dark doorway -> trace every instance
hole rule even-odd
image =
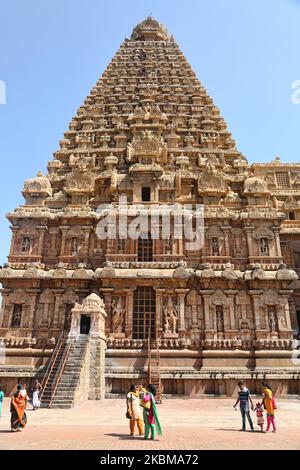
[[[88,335],[90,331],[90,326],[91,320],[90,316],[84,315],[81,316],[80,327],[80,334],[83,334]]]
[[[133,318],[133,339],[147,339],[150,331],[150,335],[152,339],[155,339],[155,323],[156,301],[156,297],[154,289],[151,287],[138,287],[134,293]]]
[[[151,191],[150,187],[142,187],[142,202],[150,202],[151,200]]]

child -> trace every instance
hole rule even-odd
[[[263,411],[262,404],[258,402],[255,407],[254,411],[256,411],[257,421],[258,426],[260,426],[261,430],[261,432],[264,432],[263,428],[264,422],[264,415]]]

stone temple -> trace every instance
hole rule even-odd
[[[43,381],[43,400],[50,406],[71,406],[80,399],[98,399],[124,394],[132,383],[152,381],[158,386],[160,394],[194,397],[207,394],[231,396],[235,390],[237,379],[244,379],[253,392],[260,392],[261,379],[268,379],[278,395],[300,393],[300,366],[293,348],[293,335],[299,333],[300,317],[300,216],[300,164],[283,164],[278,156],[269,163],[249,164],[239,151],[219,111],[195,75],[174,39],[161,24],[150,16],[134,28],[130,39],[125,39],[119,50],[74,117],[48,166],[48,172],[26,180],[23,188],[24,204],[8,214],[12,232],[11,248],[7,263],[0,271],[2,306],[0,318],[0,383],[8,395],[18,381],[30,383],[35,376]],[[152,207],[204,207],[203,232],[203,244],[193,246],[175,232],[175,212],[170,215],[168,236],[153,236],[162,229],[162,218],[140,224],[140,234],[134,238],[115,230],[120,225],[121,211],[114,222],[107,222],[106,237],[100,235],[104,215],[121,206],[120,197],[127,201],[128,225],[135,219],[129,208],[138,205],[147,215]],[[196,223],[196,212],[190,211],[188,218],[194,228]]]

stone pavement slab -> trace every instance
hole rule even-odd
[[[118,399],[99,401],[88,401],[70,410],[46,409],[41,409],[37,411],[27,410],[28,426],[20,433],[10,433],[10,424],[9,401],[6,398],[3,409],[3,415],[0,421],[0,449],[15,450],[55,450],[124,450],[204,450],[267,449],[271,450],[278,449],[300,450],[300,424],[299,420],[300,400],[295,399],[283,400],[278,400],[278,408],[276,418],[279,432],[264,434],[260,433],[256,425],[256,432],[240,432],[241,422],[240,412],[232,410],[233,400],[227,399],[201,399],[197,400],[173,399],[167,399],[157,408],[163,428],[163,436],[154,441],[145,441],[139,437],[130,438],[128,430],[128,422],[125,417],[125,401]],[[253,412],[252,416],[255,424],[256,420]]]

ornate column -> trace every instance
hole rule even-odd
[[[210,317],[210,298],[213,292],[212,290],[200,290],[199,292],[202,296],[203,300],[204,318],[205,327],[205,331],[212,330],[212,320]]]
[[[6,288],[2,289],[1,288],[0,292],[2,296],[2,300],[0,316],[0,328],[8,328],[9,312],[8,297],[10,293],[10,289]]]
[[[15,247],[17,232],[19,231],[20,227],[18,226],[11,226],[12,234],[12,238],[11,243],[10,252],[9,256],[14,256],[15,252]]]
[[[49,231],[51,238],[49,254],[51,256],[56,256],[57,254],[56,241],[57,243],[57,236],[59,232],[59,230],[57,227],[53,227],[49,229]]]
[[[179,301],[179,324],[178,331],[180,332],[184,332],[185,330],[185,297],[189,289],[175,289],[175,291],[178,295]]]
[[[126,297],[126,309],[125,330],[125,336],[128,338],[132,338],[132,334],[133,316],[133,293],[135,289],[136,288],[131,288],[125,290],[127,294]]]
[[[254,315],[255,327],[256,330],[260,330],[261,329],[260,314],[260,308],[259,301],[262,294],[262,291],[260,290],[251,290],[248,292],[251,297],[252,297],[253,311]]]
[[[62,233],[61,247],[60,256],[64,256],[65,254],[66,236],[68,231],[70,227],[68,226],[60,226],[60,229]]]
[[[252,257],[253,255],[253,239],[252,234],[254,227],[245,227],[246,236],[247,240],[247,244],[248,248],[249,257]]]
[[[163,294],[165,291],[165,289],[156,288],[155,290],[156,292],[156,326],[157,336],[158,338],[163,330],[163,324],[162,305],[162,298]]]
[[[102,288],[99,290],[103,293],[105,308],[107,315],[106,319],[105,332],[106,336],[109,336],[111,327],[111,310],[112,294],[114,290],[113,288]],[[125,332],[126,330],[126,325],[125,327]],[[127,319],[127,314],[126,317]],[[125,322],[126,324],[126,319]]]
[[[229,318],[230,322],[229,329],[234,330],[238,327],[236,326],[235,309],[235,295],[239,292],[235,290],[228,290],[223,292],[227,295],[229,303]],[[225,326],[225,332],[226,330],[226,324]]]
[[[274,234],[275,236],[275,240],[276,246],[277,256],[282,258],[282,254],[280,240],[279,231],[280,233],[280,228],[278,227],[273,227]]]
[[[221,227],[224,234],[225,251],[225,255],[226,257],[230,257],[229,237],[229,233],[230,227],[229,227],[226,225]]]
[[[291,320],[290,316],[289,299],[293,293],[295,291],[291,290],[283,290],[278,292],[281,294],[283,299],[284,316],[286,327],[288,330],[292,330]],[[278,325],[279,327],[280,329],[280,325]]]
[[[64,292],[64,289],[56,289],[52,291],[55,297],[54,315],[53,319],[52,328],[59,328],[59,322],[60,318],[59,317],[59,313],[61,302],[61,298]]]
[[[192,308],[192,330],[197,331],[195,330],[199,330],[198,319],[198,308],[197,299],[198,295],[196,290],[193,291],[191,310]]]
[[[37,254],[41,257],[42,257],[44,241],[44,237],[47,230],[48,230],[47,226],[38,226],[35,228],[37,228],[39,232],[38,245],[38,252]]]
[[[83,254],[85,258],[88,258],[89,252],[89,246],[90,234],[92,230],[92,227],[90,226],[84,226],[86,227],[82,227],[82,228],[84,232],[84,241]]]
[[[27,288],[26,293],[28,293],[30,297],[29,308],[29,315],[27,325],[27,327],[33,330],[35,329],[35,321],[36,305],[37,297],[40,292],[40,289],[28,289]]]

